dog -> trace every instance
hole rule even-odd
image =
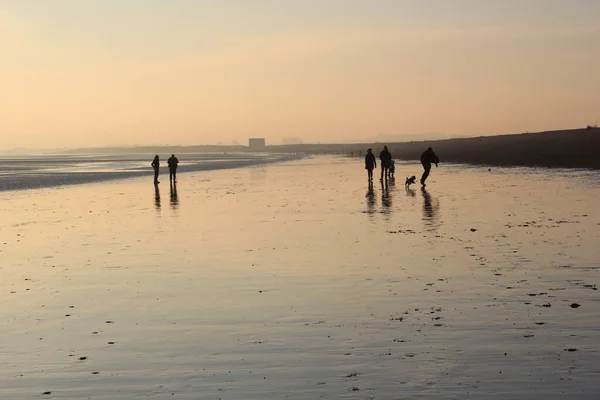
[[[409,188],[411,184],[415,184],[416,182],[416,176],[411,176],[409,179],[407,176],[405,183],[405,187]]]

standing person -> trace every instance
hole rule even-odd
[[[389,169],[392,157],[391,153],[388,150],[387,146],[384,146],[383,150],[380,152],[381,170],[381,179],[379,180],[383,181],[384,177],[384,175],[387,180],[389,173]]]
[[[159,171],[159,165],[160,167],[159,156],[157,155],[156,154],[151,164],[154,170],[154,183],[156,184],[161,183],[158,181]]]
[[[420,180],[421,185],[424,187],[426,186],[425,182],[430,172],[431,168],[431,164],[434,163],[438,168],[439,159],[433,151],[432,147],[429,147],[426,151],[422,153],[420,160],[422,165],[424,169],[424,172]]]
[[[376,159],[373,153],[371,148],[369,148],[366,155],[365,156],[365,168],[368,172],[368,178],[369,182],[372,182],[373,178],[373,169],[376,168]]]
[[[394,178],[395,176],[395,160],[391,159],[390,162],[389,173],[391,178]]]
[[[178,165],[178,159],[172,153],[172,155],[168,160],[168,164],[170,176],[169,175],[170,181],[175,183],[177,182],[176,177],[176,173]]]

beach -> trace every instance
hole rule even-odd
[[[422,171],[419,163],[396,162],[396,181],[369,189],[362,159],[339,157],[310,157],[231,169],[189,171],[178,175],[179,183],[171,189],[164,168],[159,186],[153,186],[151,173],[101,182],[0,191],[0,398],[5,399],[476,399],[597,399],[600,391],[600,300],[598,289],[600,268],[600,175],[599,171],[517,168],[492,168],[443,163],[433,169],[425,191],[418,184],[405,189],[404,178]]]

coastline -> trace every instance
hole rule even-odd
[[[449,162],[484,166],[561,168],[586,169],[600,169],[600,128],[591,126],[586,128],[515,134],[502,134],[485,136],[413,141],[377,141],[356,143],[267,145],[262,151],[274,154],[343,155],[358,157],[364,156],[367,148],[380,149],[386,144],[396,160],[407,161],[419,160],[422,152],[428,147],[434,147],[443,162]],[[70,155],[79,153],[96,154],[117,154],[121,153],[144,154],[178,154],[198,152],[235,152],[241,154],[261,154],[246,146],[189,145],[191,146],[145,146],[93,148],[66,150],[57,150],[59,154]]]
[[[529,133],[435,140],[403,142],[380,142],[345,144],[305,144],[278,146],[268,146],[273,151],[304,152],[308,154],[336,154],[362,157],[370,146],[377,152],[386,144],[395,159],[406,161],[419,160],[422,152],[431,146],[443,162],[447,162],[497,167],[523,167],[600,169],[600,128],[591,128]]]
[[[101,182],[123,179],[128,179],[145,176],[152,176],[152,170],[145,156],[123,154],[108,156],[75,155],[14,157],[0,157],[0,192],[16,190],[36,189]],[[282,162],[286,162],[301,159],[304,155],[282,154],[189,154],[183,154],[181,165],[178,169],[178,174],[202,171],[214,171],[224,169],[240,168]],[[163,159],[162,174],[169,173]],[[107,166],[98,168],[98,164]]]

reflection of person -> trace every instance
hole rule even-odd
[[[160,210],[161,206],[161,199],[160,195],[159,186],[156,184],[154,185],[155,189],[155,206],[157,210]]]
[[[369,183],[368,190],[367,195],[366,193],[367,205],[367,213],[371,214],[375,213],[375,202],[376,202],[374,190],[372,183]]]
[[[390,212],[390,208],[392,205],[392,200],[391,195],[388,188],[388,181],[386,180],[381,182],[382,195],[381,198],[382,201],[383,213],[386,214]]]
[[[177,191],[177,187],[176,183],[170,182],[170,203],[172,208],[177,208],[179,204]]]
[[[176,183],[176,173],[178,165],[178,159],[172,153],[172,155],[168,160],[169,173],[169,177],[170,181],[175,181]]]
[[[422,193],[424,202],[423,203],[423,215],[424,219],[428,220],[432,220],[434,217],[434,209],[432,205],[432,200],[431,196],[423,186],[421,190]]]
[[[371,148],[369,148],[366,155],[365,156],[365,168],[368,172],[368,180],[371,181],[373,180],[373,169],[376,168],[376,160]]]
[[[383,150],[380,152],[381,170],[381,179],[380,179],[382,182],[385,175],[386,180],[389,174],[389,169],[392,158],[392,156],[387,147],[388,146],[384,146]]]
[[[154,169],[154,182],[155,184],[159,183],[158,179],[159,173],[159,165],[160,167],[159,157],[160,156],[156,155],[155,156],[151,164],[151,165]]]
[[[431,164],[434,163],[438,168],[439,159],[433,151],[431,146],[426,151],[422,153],[421,158],[421,162],[424,169],[424,172],[420,180],[420,182],[423,187],[426,186],[425,182],[430,172],[431,168]]]

